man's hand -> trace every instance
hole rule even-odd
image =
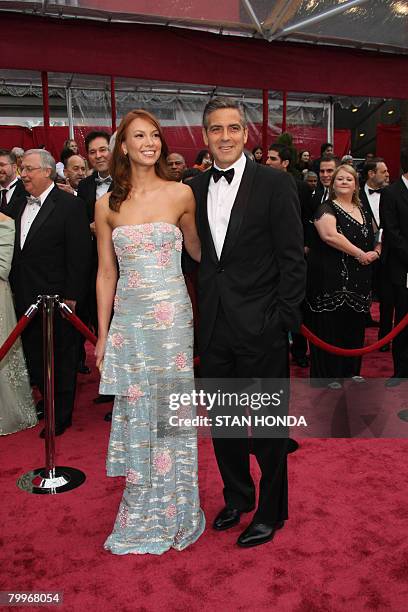
[[[75,195],[74,189],[69,185],[67,184],[60,183],[56,183],[57,186],[61,189],[71,194]]]
[[[90,224],[90,230],[93,235],[96,235],[96,230],[95,221]]]

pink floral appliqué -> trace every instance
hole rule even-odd
[[[135,227],[129,226],[130,227],[125,227],[123,230],[124,235],[126,235],[135,245],[141,242],[142,236],[140,230]]]
[[[120,348],[123,346],[124,342],[124,338],[122,334],[118,333],[114,333],[111,337],[111,343],[114,348]]]
[[[156,472],[160,475],[165,475],[169,473],[172,467],[172,461],[170,453],[167,451],[164,451],[157,453],[153,460],[153,465]]]
[[[182,252],[182,248],[183,242],[182,244],[182,239],[177,239],[175,243],[175,247],[176,251]]]
[[[176,355],[175,360],[176,368],[179,370],[185,369],[187,366],[187,357],[186,353],[182,352],[181,352]]]
[[[146,235],[147,234],[152,234],[154,230],[154,225],[151,223],[144,223],[146,224],[141,225],[141,232]]]
[[[156,304],[154,308],[154,317],[157,323],[161,324],[167,327],[171,326],[173,322],[175,314],[175,307],[173,303],[169,302],[161,302]]]
[[[135,470],[131,468],[130,467],[127,471],[126,477],[126,481],[132,484],[139,484],[141,478],[141,474]]]
[[[144,241],[143,247],[144,251],[151,252],[153,252],[155,249],[156,248],[154,243],[152,242],[146,241],[145,243]]]
[[[114,309],[115,311],[119,311],[120,309],[120,299],[118,295],[115,295],[114,300]]]
[[[166,508],[165,513],[166,517],[170,519],[170,518],[174,518],[176,516],[177,510],[175,504],[171,504]]]
[[[171,257],[170,252],[166,249],[162,248],[157,254],[157,263],[160,267],[164,267],[169,264]]]
[[[129,401],[130,404],[136,404],[140,398],[144,396],[144,394],[139,385],[135,384],[128,387],[127,394]]]
[[[128,509],[126,506],[122,505],[121,506],[118,514],[118,518],[119,524],[122,529],[126,528],[128,520]]]
[[[130,288],[136,288],[140,286],[141,282],[141,274],[137,271],[129,272],[127,286]]]

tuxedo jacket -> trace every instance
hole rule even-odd
[[[394,284],[407,287],[408,261],[408,190],[401,178],[391,185],[383,189],[380,200],[380,224],[384,231],[381,258],[388,270],[391,282]]]
[[[21,211],[25,207],[26,201],[26,197],[29,195],[26,191],[23,183],[21,179],[19,179],[16,185],[12,196],[4,212],[6,214],[11,218],[16,219]]]
[[[91,237],[84,204],[79,198],[54,187],[42,205],[31,226],[22,249],[20,244],[21,219],[25,206],[21,209],[16,221],[16,230],[14,252],[10,277],[10,281],[15,299],[16,309],[19,314],[27,309],[30,304],[34,302],[39,294],[57,294],[61,297],[81,302],[86,294],[89,282],[91,250]]]
[[[233,206],[221,255],[219,260],[214,246],[207,213],[207,198],[209,182],[212,178],[211,172],[206,172],[192,179],[189,184],[193,190],[197,205],[197,224],[202,246],[202,253],[199,271],[200,350],[204,351],[210,341],[218,309],[221,305],[237,336],[247,347],[262,346],[271,346],[277,333],[281,339],[283,331],[298,330],[301,322],[300,306],[304,296],[305,282],[305,263],[303,251],[303,233],[297,189],[293,178],[286,173],[247,160],[238,192]]]
[[[361,188],[359,192],[359,195],[361,203],[363,210],[368,218],[372,220],[373,224],[374,232],[378,231],[379,228],[377,223],[370,205],[370,203],[365,191],[365,183]]]
[[[97,186],[96,179],[98,175],[98,171],[94,171],[93,174],[80,181],[77,192],[78,197],[84,201],[86,205],[86,209],[89,221],[89,224],[93,222],[95,218],[95,210],[96,194]],[[113,186],[112,182],[108,190],[110,192]]]

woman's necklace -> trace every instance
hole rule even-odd
[[[350,214],[354,212],[357,207],[357,205],[353,203],[351,203],[351,209],[347,209],[344,205],[337,200],[334,200],[334,202],[348,214]]]

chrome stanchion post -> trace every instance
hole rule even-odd
[[[45,467],[35,469],[26,473],[18,479],[17,484],[20,489],[36,494],[57,494],[69,491],[79,486],[85,481],[86,477],[84,473],[77,469],[64,466],[55,467],[55,416],[54,393],[54,323],[55,303],[59,301],[59,296],[46,296],[40,296],[43,308],[43,349],[44,371],[44,397],[45,419]]]
[[[43,301],[43,349],[44,371],[44,403],[45,409],[44,413],[45,435],[45,468],[48,478],[52,480],[55,476],[55,415],[54,392],[54,305],[55,297],[48,296],[44,296]]]

